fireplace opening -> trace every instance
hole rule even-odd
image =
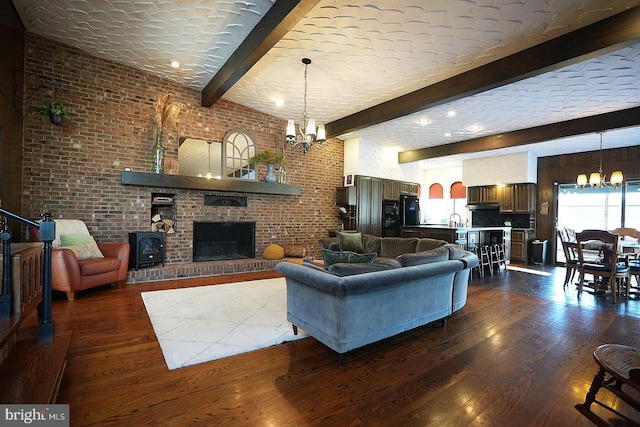
[[[255,222],[193,222],[193,262],[255,258]]]

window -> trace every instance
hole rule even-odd
[[[443,189],[442,185],[438,183],[433,183],[429,188],[429,199],[442,199],[443,197]]]
[[[575,184],[564,184],[559,186],[558,201],[558,227],[571,228],[580,231],[586,229],[603,229],[610,230],[622,226],[622,189],[608,188],[594,189],[590,188],[578,189]]]
[[[624,206],[624,221],[623,223],[625,227],[635,228],[640,230],[640,181],[630,181],[626,183]]]
[[[629,181],[622,187],[617,189],[609,187],[595,189],[587,187],[583,189],[577,188],[575,184],[560,184],[558,190],[558,211],[557,224],[558,228],[568,228],[580,231],[587,229],[601,229],[610,230],[620,227],[628,227],[640,229],[640,181]],[[564,260],[564,255],[559,241],[558,241],[556,258],[559,262]]]

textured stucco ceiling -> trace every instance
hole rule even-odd
[[[479,0],[376,0],[323,0],[225,94],[224,98],[281,118],[299,119],[303,106],[303,56],[313,59],[308,71],[308,114],[321,123],[335,120],[570,32],[640,4],[640,0],[547,1]],[[142,1],[64,0],[13,0],[28,30],[79,48],[97,56],[124,63],[200,90],[205,86],[274,3],[268,0],[225,1],[221,0]],[[358,137],[403,150],[440,145],[476,137],[633,107],[640,105],[640,43],[567,67],[345,135],[344,138]],[[597,150],[600,139],[592,134],[527,146],[465,156],[474,157],[529,150],[538,156]],[[637,144],[640,139],[637,129],[607,132],[604,148]],[[421,162],[424,167],[446,166],[461,163],[462,155]],[[173,58],[182,62],[182,68],[176,71],[168,64]],[[469,132],[470,125],[480,125],[480,132]],[[418,119],[427,119],[428,125],[418,125]],[[284,100],[282,108],[275,105],[276,99]],[[458,112],[453,118],[445,113],[450,110]]]

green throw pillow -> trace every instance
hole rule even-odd
[[[69,246],[83,244],[87,243],[94,242],[93,236],[89,235],[78,235],[62,234],[60,236],[61,246]]]
[[[88,235],[60,235],[61,247],[72,250],[76,256],[78,260],[92,259],[99,258],[104,258],[104,257],[92,236]]]
[[[336,235],[338,239],[339,247],[341,251],[348,251],[355,252],[360,254],[364,253],[362,237],[361,233],[353,233],[337,232]]]
[[[325,269],[327,269],[332,265],[338,263],[373,263],[374,259],[375,259],[377,254],[373,253],[367,254],[359,254],[354,252],[348,251],[333,251],[326,249],[322,249],[322,253],[324,264]]]

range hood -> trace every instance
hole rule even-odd
[[[496,202],[482,202],[480,203],[476,203],[468,204],[467,203],[466,208],[473,211],[474,210],[483,210],[498,209],[500,205]]]

